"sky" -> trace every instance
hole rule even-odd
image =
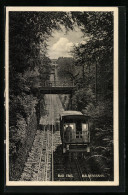
[[[83,41],[86,41],[87,38],[86,37],[82,38],[83,34],[78,27],[75,27],[75,30],[71,30],[66,33],[64,28],[63,27],[62,31],[56,31],[56,30],[52,33],[52,37],[49,38],[48,45],[49,45],[48,48],[48,57],[51,59],[57,59],[59,57],[71,57],[71,54],[69,53],[71,50],[74,44],[77,45]]]

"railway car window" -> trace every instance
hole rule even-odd
[[[82,126],[82,134],[83,140],[84,142],[88,142],[89,141],[89,137],[88,124],[83,123]]]
[[[82,131],[88,131],[88,124],[84,124],[86,123],[82,124]]]
[[[73,141],[75,138],[76,131],[76,127],[75,123],[65,123],[64,126],[64,136],[66,139],[66,141]]]
[[[73,129],[72,130],[74,129],[75,131],[76,128],[74,123],[67,123],[69,124],[64,124],[64,129],[65,131],[67,127],[69,126]]]

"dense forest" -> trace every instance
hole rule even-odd
[[[88,113],[96,123],[98,128],[104,128],[104,130],[112,129],[113,101],[113,14],[110,12],[47,12],[10,12],[9,15],[9,113],[10,119],[9,124],[10,128],[9,131],[10,167],[10,180],[17,180],[20,176],[27,154],[31,147],[37,127],[38,122],[37,117],[39,98],[33,94],[33,88],[37,88],[41,84],[47,80],[49,80],[49,75],[51,68],[51,61],[47,56],[47,43],[48,39],[52,34],[53,30],[60,30],[63,25],[68,33],[69,29],[73,30],[74,24],[78,26],[83,33],[83,37],[88,36],[89,38],[87,42],[80,43],[76,46],[74,46],[71,52],[72,58],[59,58],[57,61],[59,67],[58,70],[58,75],[62,78],[65,74],[69,80],[73,80],[76,87],[76,90],[73,96],[73,109],[81,111],[86,114]]]
[[[78,25],[82,26],[82,31],[85,37],[87,34],[89,38],[87,42],[83,42],[74,47],[72,51],[72,58],[59,58],[58,61],[59,69],[58,71],[61,79],[65,74],[69,80],[73,80],[77,89],[73,97],[73,108],[77,110],[82,110],[82,108],[85,113],[89,113],[93,118],[97,119],[105,125],[105,121],[112,125],[113,101],[113,17],[112,13],[101,13],[103,12],[97,14],[92,12],[93,13],[83,13],[85,14],[72,13],[72,17],[74,18]],[[106,121],[106,116],[108,120]]]

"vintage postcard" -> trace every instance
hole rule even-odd
[[[22,7],[6,7],[5,48],[5,99],[6,121],[6,186],[119,186],[119,148],[118,125],[118,21],[118,7]]]

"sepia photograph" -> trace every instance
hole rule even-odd
[[[118,116],[118,7],[6,7],[5,48],[5,99],[6,121],[6,185],[11,186],[16,185],[20,186],[29,185],[72,185],[119,186],[119,181]]]

